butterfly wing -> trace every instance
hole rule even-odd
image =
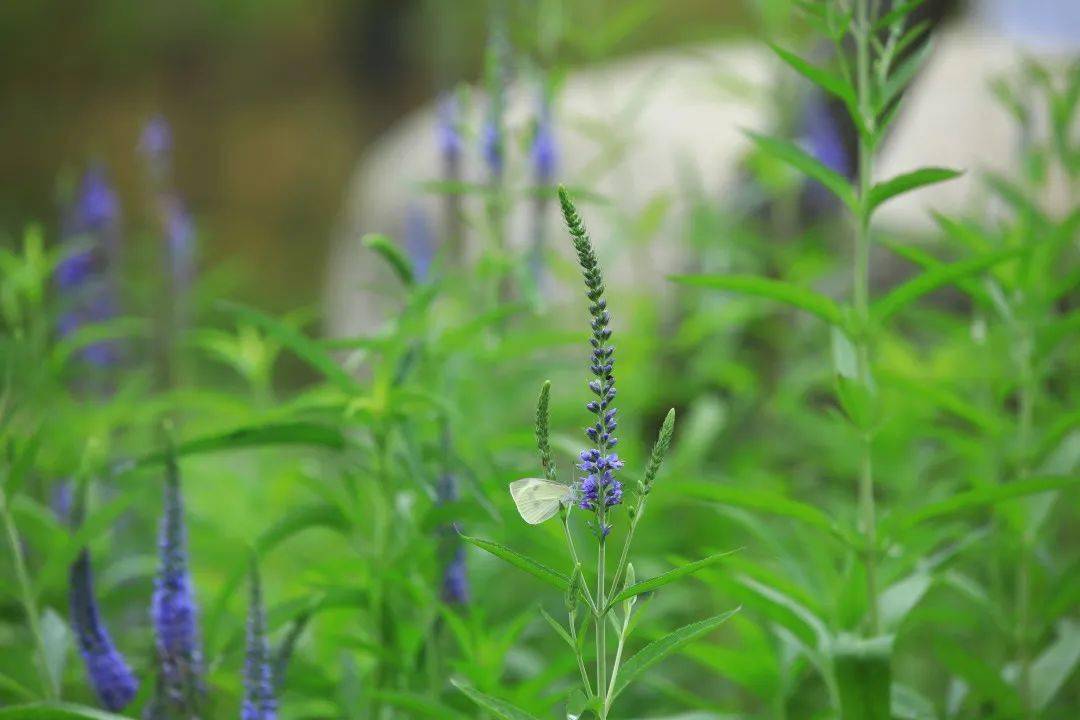
[[[513,499],[520,515],[528,523],[534,525],[544,522],[554,516],[558,511],[561,503],[568,500],[571,492],[570,488],[562,484],[536,478],[526,478],[512,482],[509,487]]]

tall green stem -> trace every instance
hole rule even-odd
[[[856,13],[854,31],[856,43],[856,74],[859,111],[862,128],[859,133],[858,160],[859,205],[856,221],[854,274],[853,281],[855,311],[859,326],[854,340],[856,345],[858,382],[864,388],[871,388],[869,348],[870,320],[869,306],[870,228],[871,211],[869,200],[873,170],[873,148],[870,138],[874,130],[875,118],[871,107],[870,64],[871,19],[869,9],[870,0],[856,0]],[[871,432],[863,430],[861,445],[861,464],[859,486],[859,510],[865,545],[864,552],[869,629],[871,636],[880,633],[877,590],[876,567],[877,543]]]
[[[600,695],[601,720],[606,720],[607,712],[607,703],[606,682],[607,676],[606,653],[606,626],[607,622],[605,580],[605,559],[606,539],[601,535],[598,547],[597,584],[596,595],[596,643],[597,691]]]
[[[46,663],[47,652],[34,593],[27,570],[21,544],[5,491],[0,486],[0,513],[11,550],[14,567],[20,592],[20,597],[31,633],[37,646],[37,664],[42,686],[46,699],[55,700],[59,698],[59,691]]]
[[[1025,718],[1033,718],[1031,694],[1030,604],[1031,586],[1031,557],[1034,540],[1032,531],[1025,517],[1019,551],[1020,555],[1017,572],[1017,622],[1016,635],[1019,669],[1019,692]],[[1020,456],[1018,466],[1019,479],[1023,480],[1030,475],[1031,440],[1033,428],[1036,385],[1032,360],[1032,340],[1030,334],[1024,328],[1019,342],[1020,348],[1020,388],[1018,428],[1018,436]]]

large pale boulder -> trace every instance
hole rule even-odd
[[[746,176],[740,166],[749,149],[743,129],[771,130],[776,123],[776,99],[770,94],[781,68],[766,47],[750,42],[731,42],[711,47],[660,52],[573,72],[562,87],[554,112],[560,159],[558,179],[568,185],[588,188],[607,200],[582,205],[612,285],[644,285],[662,296],[665,275],[683,270],[689,253],[680,240],[689,205],[702,197],[716,203],[732,202]],[[916,233],[931,230],[930,209],[958,215],[981,209],[986,202],[978,171],[984,168],[1015,175],[1018,167],[1019,137],[1015,123],[992,95],[991,79],[1018,74],[1023,58],[1032,56],[1054,65],[1078,57],[1080,27],[1020,33],[996,5],[936,31],[932,56],[910,89],[875,172],[883,178],[927,164],[967,170],[963,178],[898,199],[882,207],[877,222],[896,231]],[[371,147],[360,163],[348,192],[345,212],[332,251],[325,295],[329,332],[336,335],[372,332],[398,302],[384,265],[359,242],[363,233],[380,232],[403,237],[408,217],[423,213],[433,225],[440,217],[443,198],[421,188],[421,183],[443,177],[436,136],[437,114],[434,104],[409,116]],[[663,195],[673,202],[655,241],[646,245],[621,243],[626,220]],[[537,112],[537,89],[520,82],[507,93],[507,124],[520,140]],[[514,204],[507,223],[507,242],[522,256],[532,237],[534,202],[523,200]],[[468,226],[465,256],[474,258],[484,237],[482,201],[476,196],[463,199]],[[518,143],[508,157],[507,185],[520,190],[533,184],[527,155]],[[488,177],[478,148],[463,156],[464,180],[483,184]],[[1076,204],[1063,181],[1056,180],[1044,201],[1057,211]],[[476,93],[466,111],[465,125],[475,131],[481,125],[487,102]],[[547,207],[552,238],[560,238],[556,207]],[[570,255],[569,243],[555,242],[560,252]]]

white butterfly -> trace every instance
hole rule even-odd
[[[514,481],[509,486],[510,492],[520,515],[528,523],[534,525],[544,522],[554,516],[562,504],[569,504],[573,495],[573,488],[567,485],[539,478],[527,478]]]

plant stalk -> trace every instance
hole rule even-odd
[[[1028,720],[1034,717],[1032,704],[1031,651],[1030,645],[1031,603],[1031,557],[1034,540],[1032,530],[1027,524],[1025,516],[1019,551],[1020,555],[1017,571],[1017,621],[1016,636],[1019,669],[1018,688],[1024,718]],[[1018,435],[1020,458],[1018,466],[1019,480],[1026,479],[1030,474],[1031,443],[1034,419],[1034,410],[1036,386],[1032,361],[1032,338],[1025,330],[1020,339],[1020,386]]]
[[[861,386],[868,389],[872,386],[869,352],[870,318],[869,306],[870,230],[871,210],[869,201],[873,172],[873,146],[868,134],[874,133],[875,120],[871,106],[871,60],[870,53],[871,25],[870,0],[856,0],[854,30],[856,45],[856,81],[858,97],[858,109],[863,128],[858,133],[858,167],[859,203],[855,239],[855,257],[853,271],[854,307],[859,326],[855,339],[858,381]],[[859,511],[865,545],[864,550],[869,632],[872,637],[880,633],[876,570],[877,539],[871,433],[864,429],[862,434],[859,488]]]
[[[596,602],[596,660],[597,692],[600,693],[601,720],[606,720],[607,714],[607,694],[606,690],[607,678],[606,653],[606,622],[605,561],[606,538],[601,536],[599,540],[598,554]]]
[[[19,537],[4,488],[0,485],[0,513],[11,550],[14,567],[20,592],[20,597],[31,633],[37,646],[37,665],[42,687],[47,700],[59,700],[59,690],[47,667],[46,661],[47,655],[44,635],[41,628],[37,605],[27,569]]]

